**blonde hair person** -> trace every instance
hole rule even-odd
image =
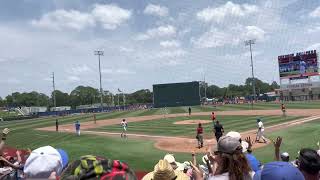
[[[239,139],[233,138],[228,136],[224,136],[219,139],[216,152],[215,150],[213,155],[209,154],[209,160],[211,164],[214,168],[212,170],[213,173],[210,174],[208,179],[211,180],[252,180],[254,173],[251,169],[249,164],[245,156],[242,151],[242,147]],[[203,179],[199,174],[195,174],[197,180]],[[199,170],[193,165],[194,172],[197,173]]]

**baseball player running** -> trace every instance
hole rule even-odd
[[[264,136],[264,127],[262,122],[260,118],[258,119],[257,120],[258,126],[258,130],[256,138],[256,142],[259,142],[260,140],[260,138],[262,138],[265,144],[266,142],[267,144],[267,141],[265,137]]]
[[[122,128],[121,138],[126,138],[127,136],[126,132],[127,130],[127,126],[128,126],[126,121],[124,118],[121,123],[121,125],[123,129]]]

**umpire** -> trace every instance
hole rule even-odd
[[[217,120],[215,124],[213,129],[215,134],[216,139],[217,143],[222,135],[223,135],[224,131],[223,127],[218,120]]]

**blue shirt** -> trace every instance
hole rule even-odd
[[[252,170],[255,172],[259,170],[260,170],[260,163],[256,158],[255,156],[249,153],[246,153],[245,155],[247,159]]]

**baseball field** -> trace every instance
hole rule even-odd
[[[142,170],[147,171],[153,169],[154,164],[167,153],[174,153],[178,161],[183,161],[190,160],[192,150],[202,155],[207,147],[211,147],[215,145],[214,137],[211,129],[210,112],[214,110],[217,114],[217,118],[223,125],[226,131],[240,131],[243,137],[250,136],[255,138],[256,126],[256,118],[262,118],[266,131],[266,138],[273,139],[278,136],[283,136],[283,142],[282,151],[287,151],[293,159],[301,147],[311,147],[315,148],[319,140],[320,118],[320,102],[301,102],[287,104],[287,116],[283,117],[278,104],[274,103],[263,103],[255,104],[252,109],[251,105],[245,104],[241,105],[207,106],[198,106],[192,107],[192,116],[187,115],[187,107],[179,107],[160,109],[129,111],[96,114],[97,124],[93,123],[93,114],[84,114],[61,117],[54,117],[4,122],[0,124],[1,129],[7,127],[11,129],[7,142],[9,146],[21,149],[33,149],[41,146],[48,145],[64,149],[69,153],[71,160],[87,154],[94,154],[126,161],[136,170]],[[260,143],[254,145],[255,148],[254,153],[260,161],[265,162],[273,160],[273,147],[272,143],[265,144]],[[202,122],[204,126],[205,136],[205,148],[200,149],[196,149],[195,130],[198,122]],[[120,123],[122,118],[126,118],[128,122],[128,139],[120,138],[121,128]],[[73,123],[78,119],[81,123],[81,136],[77,137],[74,132],[74,127]],[[59,132],[55,132],[55,120],[59,119]]]

